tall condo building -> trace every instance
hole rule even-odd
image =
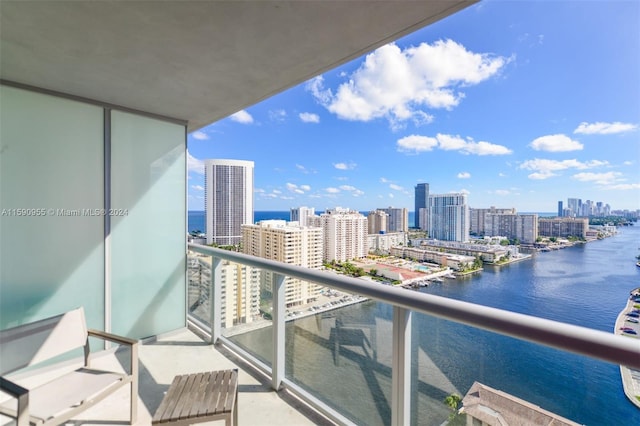
[[[510,239],[518,239],[521,243],[528,244],[534,244],[538,236],[538,214],[532,214],[493,213],[488,213],[484,217],[485,222],[484,227],[484,235],[489,236],[503,236]]]
[[[205,160],[205,200],[206,222],[206,244],[235,245],[241,242],[241,224],[253,224],[253,198],[254,176],[254,161],[220,159]]]
[[[564,217],[562,218],[540,218],[538,222],[539,234],[540,236],[549,237],[560,237],[564,238],[572,236],[582,238],[586,238],[586,233],[589,228],[589,218],[572,218]]]
[[[558,201],[558,205],[557,214],[558,217],[562,217],[563,215],[563,201]]]
[[[469,210],[466,194],[460,193],[449,193],[451,194],[430,195],[428,199],[428,225],[427,230],[430,238],[447,241],[456,241],[463,242],[469,240]]]
[[[377,209],[388,214],[387,227],[386,232],[408,232],[408,212],[407,208],[397,208],[390,207],[383,209]]]
[[[368,230],[368,222],[367,217],[358,212],[347,209],[337,208],[326,211],[319,216],[315,216],[309,220],[314,226],[323,228],[324,242],[324,249],[323,260],[329,262],[333,260],[341,262],[353,259],[357,259],[366,257],[368,250],[368,242],[367,238]]]
[[[427,221],[426,214],[428,211],[429,187],[429,183],[418,183],[415,187],[415,199],[414,224],[415,228],[420,229],[427,229],[426,226]],[[421,213],[421,209],[426,209],[424,210]]]
[[[305,207],[299,207],[295,208],[290,208],[290,221],[294,222],[298,222],[300,226],[308,226],[308,218],[315,215],[315,208]]]
[[[221,260],[221,264],[217,267],[220,274],[216,278],[216,284],[220,286],[221,310],[221,324],[225,329],[240,324],[250,323],[260,318],[260,278],[261,270],[250,266],[230,262],[226,260]],[[210,290],[212,263],[211,265],[211,256],[203,256],[190,254],[188,257],[189,301],[195,301],[190,307],[190,311],[203,318],[207,318],[212,308]]]
[[[322,266],[323,246],[323,240],[322,229],[318,227],[301,226],[296,222],[287,222],[283,220],[265,220],[254,225],[248,224],[242,225],[242,235],[243,241],[242,250],[246,254],[313,269],[318,269]],[[315,284],[292,277],[285,277],[285,305],[289,307],[309,303],[319,296],[319,287]],[[272,272],[262,271],[262,288],[269,293],[273,292],[275,276]]]
[[[516,215],[516,208],[497,208],[492,206],[487,209],[469,208],[470,216],[470,233],[478,235],[490,235],[485,232],[485,216],[488,214],[509,214]]]
[[[568,198],[567,201],[567,207],[569,210],[569,216],[572,217],[580,216],[581,215],[582,205],[582,200],[578,198]]]
[[[383,211],[379,210],[375,210],[368,213],[367,219],[368,221],[368,234],[378,234],[382,233],[387,232],[387,228],[388,214]]]

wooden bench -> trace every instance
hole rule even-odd
[[[152,419],[152,425],[168,424],[175,425],[186,425],[224,419],[226,426],[237,425],[238,370],[234,369],[176,376]]]
[[[132,424],[136,422],[137,416],[138,388],[138,368],[137,341],[96,330],[87,329],[83,308],[79,308],[63,314],[31,323],[0,331],[0,390],[11,395],[10,399],[0,404],[0,414],[13,418],[18,426],[41,425],[60,425],[110,395],[123,386],[131,384],[130,420]],[[43,384],[30,388],[21,385],[8,375],[26,367],[33,366],[70,352],[80,348],[84,349],[84,366],[69,372],[63,372]],[[88,337],[94,337],[130,347],[130,372],[124,373],[95,369],[90,367],[91,355]],[[55,370],[48,366],[47,373]]]

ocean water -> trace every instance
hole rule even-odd
[[[199,231],[205,232],[205,211],[197,211],[188,211],[188,232]],[[263,220],[275,219],[290,220],[290,211],[254,211],[254,223]],[[413,211],[409,211],[408,216],[409,227],[414,227],[415,215]],[[538,213],[541,217],[554,215],[554,213]],[[369,212],[360,212],[366,215]]]
[[[597,426],[640,425],[640,410],[623,395],[619,366],[522,341],[425,315],[414,315],[412,330],[413,362],[412,425],[440,425],[448,416],[441,400],[453,389],[463,396],[475,380],[499,389],[582,424]],[[619,227],[619,234],[613,237],[557,251],[538,253],[531,259],[499,268],[488,267],[480,274],[461,279],[449,280],[419,289],[423,292],[610,332],[632,289],[640,286],[640,269],[634,263],[640,247],[640,226]],[[389,326],[393,310],[386,304],[371,301],[332,311],[331,315],[318,315],[287,322],[287,377],[312,390],[314,394],[360,424],[390,424],[390,374],[388,354],[391,343]],[[335,318],[365,319],[377,325],[377,340],[371,344],[371,330],[364,327],[358,332],[367,344],[360,348],[351,345],[335,356]],[[237,343],[269,361],[271,328],[266,328],[235,337]],[[288,212],[271,212],[264,216],[256,212],[256,221],[265,218],[288,219]],[[371,355],[368,347],[377,347],[377,356]]]
[[[198,231],[205,232],[205,211],[188,211],[188,232]],[[275,219],[290,220],[290,211],[254,211],[254,222],[265,220]]]

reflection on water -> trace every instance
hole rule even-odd
[[[412,326],[412,424],[441,425],[450,413],[442,401],[451,393],[465,394],[475,380],[512,394],[577,422],[589,425],[613,425],[640,424],[640,411],[627,400],[622,391],[618,366],[567,353],[420,314],[414,314]],[[464,279],[449,280],[420,290],[426,292],[603,330],[611,331],[616,317],[632,288],[637,287],[640,273],[634,263],[640,234],[640,229],[624,229],[621,235],[582,246],[538,255],[533,259],[498,269],[488,268],[482,274]],[[389,424],[391,419],[391,332],[392,306],[369,301],[286,323],[286,376],[357,423],[365,425]],[[232,337],[242,347],[264,347],[261,353],[270,354],[271,329],[267,328]]]

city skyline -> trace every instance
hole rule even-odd
[[[640,209],[640,179],[639,156],[640,89],[636,76],[640,74],[640,41],[636,35],[640,5],[635,2],[488,2],[479,3],[417,32],[189,135],[188,139],[189,161],[188,200],[190,210],[204,210],[202,160],[213,158],[255,161],[254,210],[283,211],[306,205],[320,211],[338,206],[364,211],[390,207],[414,209],[415,184],[428,182],[432,193],[466,192],[470,207],[515,207],[518,212],[556,212],[558,201],[571,197],[603,201],[614,210]]]

